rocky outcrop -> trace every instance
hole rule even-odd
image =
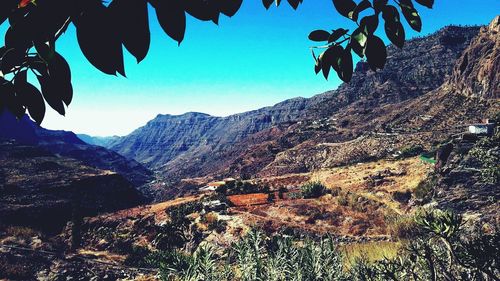
[[[322,95],[322,101],[315,104],[306,110],[308,118],[303,118],[291,125],[278,126],[282,132],[270,138],[261,137],[265,142],[257,142],[248,137],[239,147],[239,156],[214,174],[222,172],[226,175],[246,174],[261,176],[268,176],[307,171],[361,162],[388,156],[407,146],[418,145],[425,147],[448,136],[447,131],[432,132],[431,123],[427,127],[422,117],[431,119],[445,126],[443,121],[450,116],[444,112],[468,108],[469,118],[478,118],[487,112],[484,105],[476,102],[465,102],[459,98],[447,104],[438,102],[435,92],[447,81],[460,55],[479,31],[478,27],[447,27],[429,36],[410,40],[401,51],[389,46],[389,62],[382,71],[372,72],[361,62],[357,65],[353,80],[348,84],[344,84],[334,91]],[[462,115],[457,120],[458,124],[465,120]],[[270,130],[259,133],[261,135],[267,133],[271,136]],[[445,110],[436,106],[441,104]],[[453,129],[448,126],[443,129]]]
[[[7,140],[15,140],[19,143],[38,147],[55,154],[79,160],[85,164],[98,169],[110,170],[122,174],[125,178],[138,187],[150,181],[152,177],[152,172],[136,161],[124,157],[115,152],[102,147],[88,144],[84,142],[72,132],[48,130],[41,127],[36,124],[26,115],[21,120],[17,120],[13,115],[6,111],[0,114],[0,139]]]
[[[450,135],[464,132],[468,124],[477,122],[483,118],[491,118],[496,116],[500,110],[500,106],[495,98],[494,90],[488,85],[499,85],[498,73],[490,68],[498,66],[494,55],[497,51],[494,42],[498,42],[500,34],[496,30],[496,18],[489,27],[483,27],[477,37],[470,36],[470,32],[479,30],[475,28],[467,28],[447,27],[429,38],[416,39],[422,41],[412,52],[419,56],[422,50],[431,50],[425,61],[430,61],[428,75],[434,73],[433,80],[421,80],[416,74],[414,87],[423,88],[427,85],[436,85],[416,95],[405,96],[412,87],[395,88],[395,93],[389,88],[377,88],[376,84],[365,80],[363,85],[373,88],[378,97],[368,95],[356,97],[357,101],[343,105],[339,109],[331,111],[340,101],[333,99],[320,104],[315,109],[318,118],[286,130],[287,139],[293,143],[292,147],[283,149],[259,172],[261,176],[266,176],[298,171],[302,172],[348,164],[352,164],[382,157],[389,157],[398,151],[418,146],[426,149],[447,139]],[[397,66],[386,68],[378,74],[373,73],[365,75],[379,75],[392,69],[405,68],[413,69],[420,58],[414,57]],[[386,83],[402,80],[401,85],[411,85],[412,81],[403,79],[396,71],[393,78],[389,78]],[[345,85],[345,90],[339,89],[339,97],[349,97],[357,92],[351,94],[350,85]],[[449,59],[442,65],[437,64],[440,53]],[[460,68],[464,61],[468,61],[467,72],[460,73]],[[383,99],[389,94],[401,98],[394,101]],[[359,79],[367,79],[357,73]],[[435,45],[424,45],[432,41]]]
[[[474,96],[489,99],[500,99],[500,16],[497,16],[489,25],[482,28],[479,34],[465,51],[455,67],[451,78],[449,87],[468,96]]]
[[[109,147],[121,154],[134,159],[154,168],[164,167],[168,168],[178,162],[178,159],[203,159],[208,161],[213,155],[223,152],[250,135],[279,124],[296,121],[297,119],[306,117],[304,109],[323,99],[319,97],[311,100],[298,98],[285,101],[274,106],[226,117],[216,117],[201,113],[192,112],[177,116],[167,115],[159,115],[154,119],[132,133],[111,143]]]

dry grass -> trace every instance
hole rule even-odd
[[[122,264],[125,260],[126,256],[117,254],[111,253],[107,251],[96,251],[88,249],[80,249],[78,252],[79,255],[90,258],[106,262],[110,262],[116,264]]]
[[[28,239],[40,235],[40,233],[33,229],[28,227],[16,226],[8,226],[5,231],[7,236],[13,236],[17,238],[24,239]]]
[[[345,266],[349,268],[357,259],[361,258],[365,259],[370,262],[373,262],[381,260],[385,258],[392,258],[397,256],[398,252],[402,245],[401,242],[380,241],[376,242],[358,243],[348,244],[340,246],[340,249],[345,256]]]
[[[429,165],[424,163],[417,157],[413,157],[396,161],[382,160],[354,165],[319,171],[312,174],[311,178],[321,181],[330,189],[340,189],[344,191],[354,192],[368,199],[382,203],[397,212],[401,210],[401,203],[392,199],[392,194],[397,191],[402,192],[409,190],[414,190],[423,179],[427,177],[428,171],[433,168]],[[368,187],[366,179],[369,176],[383,170],[389,170],[398,173],[399,175],[390,176],[385,178],[389,181],[381,186],[372,188]]]

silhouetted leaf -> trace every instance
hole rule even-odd
[[[44,60],[44,61],[48,61],[52,59],[55,53],[55,48],[51,47],[45,42],[35,41],[34,44],[34,46],[40,58]]]
[[[386,47],[383,41],[378,37],[374,35],[370,35],[368,39],[365,53],[367,58],[368,63],[374,72],[378,68],[382,70],[386,62],[387,56]]]
[[[321,66],[325,79],[329,79],[328,78],[330,72],[330,68],[338,69],[338,60],[341,55],[342,49],[343,48],[337,45],[335,45],[330,47],[321,55],[319,59],[321,62]]]
[[[110,4],[109,8],[116,26],[118,27],[116,31],[120,33],[120,39],[125,47],[136,59],[138,63],[146,57],[150,46],[150,35],[148,15],[148,9],[146,0],[115,0]]]
[[[29,20],[29,18],[23,18],[23,20],[18,21],[16,24],[9,26],[5,34],[5,46],[9,48],[25,49],[29,48],[32,44],[33,39],[34,35],[34,29],[32,28],[33,24]]]
[[[318,60],[317,59],[315,65],[314,69],[316,74],[317,74],[322,70],[320,61]]]
[[[40,62],[34,62],[29,65],[38,72],[36,76],[40,84],[42,93],[44,98],[49,105],[61,115],[65,114],[64,102],[68,105],[71,101],[72,93],[72,86],[69,80],[70,78],[70,73],[63,70],[67,67],[62,57],[60,62],[58,58],[53,60],[53,65],[49,66]],[[68,67],[67,71],[69,71]]]
[[[327,41],[330,35],[330,33],[324,30],[316,30],[310,33],[308,38],[313,41],[321,42],[322,41]]]
[[[331,67],[337,72],[339,72],[340,68],[340,62],[343,50],[343,47],[339,45],[336,45],[331,47],[328,49],[332,52],[331,53],[329,56]]]
[[[229,17],[230,17],[234,16],[241,6],[243,0],[218,0],[220,1],[216,3],[220,6],[219,7],[220,12]]]
[[[6,74],[10,72],[14,69],[15,66],[21,65],[25,58],[25,56],[24,52],[18,49],[11,48],[7,48],[7,49],[1,58],[0,63],[0,69],[2,73]]]
[[[54,83],[50,80],[50,77],[37,75],[37,78],[40,84],[42,93],[44,98],[47,102],[51,108],[52,108],[60,114],[65,116],[65,110],[64,105],[62,100],[59,96],[57,90],[57,88],[61,86]]]
[[[374,0],[373,2],[373,6],[376,12],[377,13],[381,12],[386,5],[387,5],[388,1],[389,0]]]
[[[288,2],[292,8],[296,10],[301,2],[303,1],[300,0],[288,0]]]
[[[30,27],[33,34],[33,41],[38,41],[43,42],[55,40],[55,35],[69,18],[74,8],[71,1],[63,0],[51,0],[49,1],[36,1],[34,6],[29,12],[26,18],[30,23]]]
[[[434,0],[414,0],[418,3],[429,8],[432,8],[434,3]]]
[[[269,9],[270,5],[271,6],[274,1],[275,0],[262,0],[263,4],[266,9]]]
[[[376,30],[378,26],[379,21],[377,15],[370,15],[372,16],[367,16],[363,18],[360,22],[360,26],[364,31],[367,34],[373,34]]]
[[[355,2],[351,0],[333,0],[333,3],[336,9],[341,15],[345,17],[350,18],[350,13],[352,13],[357,6]]]
[[[16,8],[18,1],[16,0],[3,0],[1,1],[0,2],[0,25],[8,18],[14,9],[16,9]]]
[[[339,62],[339,68],[338,75],[341,80],[347,83],[351,80],[353,73],[353,62],[350,45],[349,47],[348,45],[342,52]]]
[[[0,82],[1,82],[0,87],[0,93],[6,108],[15,116],[19,119],[23,117],[25,113],[26,109],[22,103],[21,99],[17,96],[15,91],[14,86],[11,82],[7,81],[2,78]]]
[[[186,17],[184,9],[182,4],[182,0],[173,0],[171,1],[159,1],[156,7],[156,11],[159,23],[162,28],[167,34],[169,36],[180,44],[183,41],[186,27]]]
[[[400,3],[403,15],[413,30],[420,32],[422,27],[422,23],[419,15],[417,11],[413,6],[411,0],[400,0]]]
[[[360,27],[355,30],[351,36],[350,45],[352,49],[358,56],[363,57],[364,57],[367,39],[367,34],[364,32],[362,27]]]
[[[405,32],[400,20],[399,14],[397,10],[394,6],[389,5],[384,8],[383,13],[383,17],[385,21],[385,25],[384,25],[387,36],[393,44],[400,48],[402,48],[404,44],[405,38]]]
[[[340,28],[333,31],[328,38],[328,43],[331,43],[337,40],[341,37],[345,35],[348,31],[347,29]]]
[[[55,52],[54,58],[48,62],[48,74],[52,83],[57,85],[57,91],[62,101],[67,105],[71,103],[73,95],[73,90],[71,82],[71,73],[70,68],[68,64],[64,58],[59,54]]]
[[[192,16],[198,19],[205,21],[212,21],[217,24],[218,24],[219,17],[220,11],[217,5],[213,1],[199,0],[181,0],[182,3],[184,3],[186,12]]]
[[[314,50],[311,50],[313,58],[315,62],[314,70],[317,75],[321,70],[321,64],[318,58],[317,58],[315,53]]]
[[[37,124],[41,124],[45,115],[46,110],[44,101],[42,96],[40,92],[36,87],[26,81],[26,71],[22,71],[16,76],[14,86],[16,94],[28,110],[30,116]]]
[[[115,29],[108,11],[106,7],[99,3],[86,9],[75,21],[78,42],[83,53],[89,62],[104,73],[115,75],[117,72],[125,76],[122,46],[119,36]]]
[[[366,0],[364,0],[360,2],[353,11],[349,13],[349,18],[353,20],[353,21],[357,21],[358,19],[359,13],[360,13],[368,8],[372,7],[370,1]]]

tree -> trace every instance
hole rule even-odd
[[[183,40],[186,27],[186,14],[203,21],[211,21],[217,24],[221,14],[231,17],[239,10],[243,0],[110,0],[107,6],[100,0],[1,0],[0,5],[0,25],[8,19],[9,27],[5,34],[5,46],[0,48],[0,112],[6,108],[20,119],[27,110],[32,119],[41,124],[46,110],[44,101],[61,115],[65,115],[65,109],[71,102],[73,94],[70,67],[64,58],[57,52],[56,43],[70,24],[74,24],[80,49],[91,64],[103,73],[111,75],[119,74],[125,76],[122,46],[136,58],[138,62],[142,61],[148,52],[150,43],[150,34],[148,16],[148,5],[152,6],[156,11],[158,21],[165,33],[180,44]],[[347,29],[339,28],[332,31],[318,30],[311,32],[309,40],[327,43],[312,49],[325,49],[318,57],[313,50],[316,74],[321,72],[327,79],[332,68],[336,71],[339,77],[346,82],[350,81],[353,71],[352,51],[362,58],[366,56],[369,65],[374,70],[383,68],[387,57],[386,48],[382,40],[373,34],[379,26],[379,15],[383,17],[385,32],[392,43],[402,49],[405,39],[405,34],[398,9],[386,0],[362,0],[357,4],[352,0],[333,0],[333,4],[339,14],[355,22],[359,27],[350,33]],[[411,0],[393,0],[411,27],[419,32],[422,24],[418,13]],[[40,90],[28,81],[28,71],[34,74],[40,85]],[[281,5],[281,0],[262,0],[264,6],[267,10],[273,3],[277,6]],[[432,9],[434,0],[414,0],[420,4]],[[286,0],[296,10],[303,0]],[[360,13],[364,13],[373,9],[373,15],[360,17]]]

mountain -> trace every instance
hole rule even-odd
[[[310,111],[316,118],[288,128],[280,137],[288,141],[289,145],[285,147],[276,145],[279,152],[274,154],[273,160],[258,167],[248,164],[249,167],[257,171],[260,176],[309,171],[387,157],[399,151],[419,147],[429,149],[447,139],[450,135],[466,132],[468,124],[479,122],[481,119],[494,117],[500,109],[498,102],[498,75],[477,70],[466,73],[463,69],[491,68],[498,63],[498,56],[494,46],[498,46],[497,18],[491,25],[480,29],[472,28],[448,27],[429,37],[414,40],[404,48],[407,52],[419,42],[425,44],[409,52],[415,54],[406,61],[400,61],[395,69],[416,69],[417,62],[422,60],[422,49],[433,56],[425,58],[429,63],[421,65],[418,71],[398,72],[411,77],[408,82],[416,81],[414,88],[417,94],[406,95],[413,88],[403,87],[399,89],[391,85],[404,85],[404,77],[387,75],[387,68],[379,73],[368,72],[364,74],[358,69],[364,69],[363,63],[358,64],[357,80],[364,81],[357,90],[354,85],[344,85],[338,90],[338,94]],[[426,64],[430,67],[425,77],[431,76],[436,80],[420,81],[420,72],[426,72]],[[354,94],[356,98],[351,104],[341,104],[345,97],[349,100]],[[390,78],[373,84],[373,76]],[[430,84],[437,87],[429,87],[418,95],[418,90]],[[448,57],[447,63],[439,63],[441,55]],[[246,168],[237,166],[233,173]],[[254,154],[257,148],[253,147],[250,152]],[[468,61],[468,67],[464,67],[464,61]],[[397,97],[389,100],[383,97]]]
[[[76,134],[78,138],[88,144],[98,146],[107,147],[111,143],[120,137],[117,136],[110,136],[104,137],[96,136],[92,136],[85,134]]]
[[[129,135],[118,139],[110,143],[108,147],[127,157],[132,158],[152,168],[158,169],[179,157],[196,158],[204,158],[217,151],[224,151],[248,136],[255,133],[279,124],[292,122],[304,116],[304,109],[315,103],[320,102],[322,98],[312,99],[297,98],[285,101],[274,106],[226,117],[216,117],[201,113],[192,112],[177,116],[171,115],[159,115],[144,126],[136,130]]]
[[[306,99],[300,98],[289,100],[267,108],[226,117],[215,117],[200,113],[189,113],[177,116],[160,115],[128,136],[120,138],[109,145],[111,149],[145,164],[163,173],[166,178],[177,179],[204,176],[239,176],[243,177],[266,176],[308,171],[352,163],[387,156],[406,146],[429,146],[447,136],[449,132],[434,133],[423,127],[419,119],[438,120],[440,112],[432,101],[435,91],[443,92],[442,86],[448,82],[462,54],[480,31],[480,27],[466,27],[448,26],[428,36],[407,41],[402,50],[388,46],[388,62],[382,71],[372,72],[364,60],[357,64],[352,80],[349,84],[343,84],[338,89]],[[474,113],[469,120],[481,117],[488,111]],[[491,108],[481,102],[477,109]],[[456,122],[466,122],[464,118]]]
[[[39,146],[22,144],[15,141],[8,141],[2,140],[0,144],[0,200],[0,222],[5,225],[15,225],[28,226],[50,232],[60,231],[71,218],[72,212],[77,201],[82,216],[90,216],[105,212],[114,211],[136,206],[145,200],[132,184],[120,175],[108,170],[97,169],[72,158],[57,155]]]
[[[24,116],[22,119],[18,120],[9,112],[5,111],[0,114],[0,139],[8,140],[12,139],[21,144],[34,146],[50,152],[56,155],[72,158],[80,161],[86,165],[104,170],[110,170],[119,173],[136,186],[140,186],[150,181],[153,173],[134,160],[130,160],[122,156],[115,152],[102,147],[87,144],[71,132],[47,130],[34,123],[28,116]]]

